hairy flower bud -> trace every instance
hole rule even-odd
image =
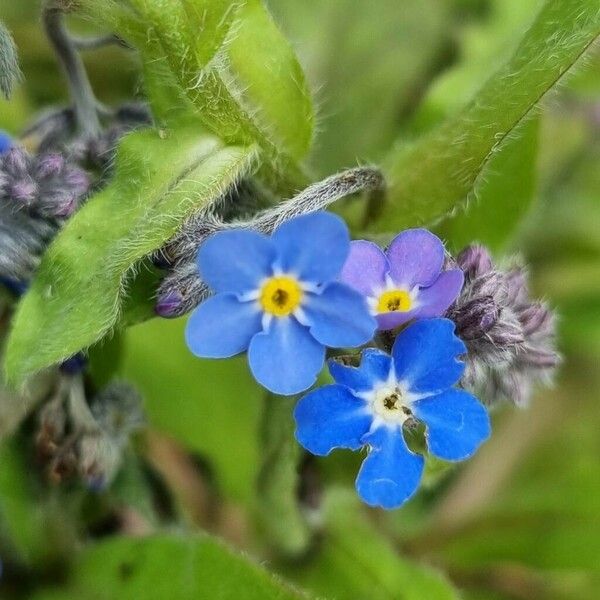
[[[46,153],[33,156],[20,148],[16,147],[11,149],[0,158],[0,201],[13,206],[14,210],[26,209],[32,215],[50,218],[62,218],[70,216],[89,190],[90,182],[86,173],[57,153]]]
[[[456,263],[458,267],[462,269],[467,279],[473,279],[491,271],[493,266],[493,262],[488,250],[484,247],[479,245],[472,245],[465,248],[456,258]]]
[[[544,304],[530,300],[525,269],[518,268],[505,271],[495,268],[488,252],[483,246],[469,246],[458,255],[456,262],[465,272],[465,284],[458,299],[446,315],[456,323],[457,333],[466,343],[468,350],[463,385],[491,403],[503,399],[508,399],[519,405],[527,403],[536,382],[548,383],[555,368],[561,360],[554,346],[554,316],[551,310]]]
[[[61,154],[45,153],[33,156],[20,147],[13,147],[0,156],[0,276],[21,285],[30,279],[39,262],[39,258],[66,218],[76,209],[89,190],[89,181],[86,173],[65,159]]]

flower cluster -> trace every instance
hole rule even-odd
[[[327,361],[334,383],[311,391],[298,401],[295,411],[297,441],[314,455],[327,455],[337,447],[368,452],[356,481],[357,492],[368,505],[397,508],[416,492],[423,472],[425,458],[410,448],[404,433],[423,431],[428,452],[445,461],[468,459],[490,435],[490,420],[484,405],[470,392],[481,389],[491,401],[500,394],[514,394],[514,401],[521,404],[537,375],[559,360],[552,344],[552,314],[546,306],[530,301],[522,269],[501,272],[493,267],[489,254],[482,247],[469,247],[454,260],[448,256],[440,239],[426,229],[411,229],[398,234],[385,250],[366,240],[350,241],[347,228],[339,218],[322,211],[289,219],[268,236],[237,226],[207,236],[198,253],[199,278],[216,294],[198,306],[187,323],[187,346],[199,357],[221,358],[247,351],[251,371],[259,383],[277,394],[297,394],[313,386],[326,358],[326,348],[364,348],[360,352]]]
[[[67,218],[72,214],[87,195],[90,184],[87,174],[60,154],[48,153],[33,155],[11,143],[10,147],[0,154],[0,280],[12,290],[20,294],[37,267],[41,254]]]

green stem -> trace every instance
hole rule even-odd
[[[264,412],[261,425],[262,457],[262,464],[258,480],[259,509],[261,521],[270,545],[274,551],[286,558],[298,558],[307,552],[312,539],[312,531],[301,508],[298,495],[300,479],[298,470],[302,452],[293,435],[294,429],[292,411],[297,397],[280,397],[269,393],[265,399]]]
[[[97,103],[82,60],[73,41],[69,36],[64,21],[64,15],[61,10],[47,5],[43,12],[43,21],[46,33],[54,49],[67,78],[70,94],[73,101],[75,115],[78,128],[83,133],[90,136],[96,135],[101,128],[97,112]]]

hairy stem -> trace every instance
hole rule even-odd
[[[261,434],[262,442],[262,464],[258,480],[259,507],[261,519],[269,542],[275,551],[287,558],[295,558],[303,555],[309,548],[312,538],[312,533],[305,516],[302,512],[299,500],[299,489],[300,485],[299,468],[301,451],[294,438],[292,412],[296,398],[281,397],[270,394],[266,394]]]
[[[101,128],[97,110],[97,103],[84,66],[73,41],[69,35],[64,22],[64,15],[59,9],[51,7],[45,7],[43,11],[43,21],[46,33],[54,49],[65,74],[67,78],[70,93],[74,106],[75,118],[78,129],[84,134],[91,137],[99,133]]]

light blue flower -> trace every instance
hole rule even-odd
[[[391,356],[378,349],[370,348],[363,351],[361,365],[355,369],[330,360],[329,369],[336,383],[318,389],[304,396],[295,408],[296,436],[301,445],[313,454],[326,455],[336,448],[360,449],[366,446],[368,453],[356,480],[357,493],[368,504],[390,509],[398,507],[411,497],[417,489],[423,472],[424,457],[409,450],[403,435],[403,426],[416,420],[425,424],[427,444],[430,453],[444,460],[457,461],[470,457],[491,433],[488,413],[475,397],[461,389],[453,388],[463,374],[464,366],[457,358],[466,352],[464,344],[454,333],[454,325],[449,319],[427,319],[415,322],[400,333],[395,341]]]
[[[223,358],[232,356],[247,350],[250,368],[257,381],[274,393],[288,395],[306,390],[313,384],[324,363],[325,347],[357,347],[371,340],[377,324],[369,313],[366,302],[360,294],[336,280],[349,253],[349,233],[343,221],[330,213],[318,212],[292,219],[283,224],[269,237],[253,231],[238,229],[216,233],[201,246],[198,257],[200,275],[216,294],[201,304],[190,317],[185,331],[188,348],[198,357]]]

